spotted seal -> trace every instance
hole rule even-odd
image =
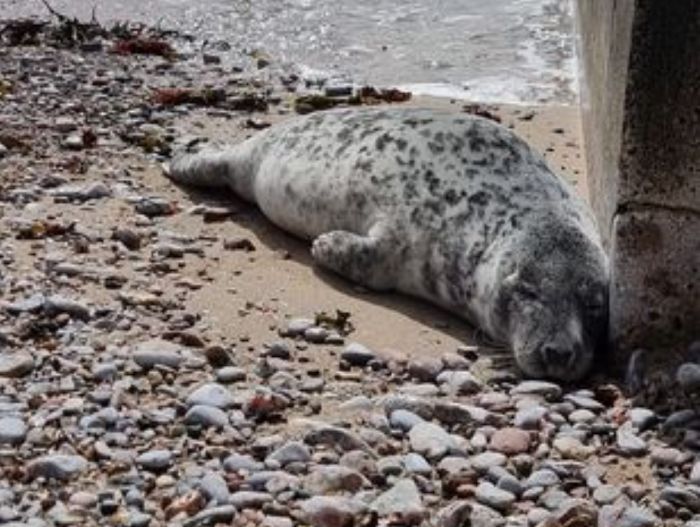
[[[313,241],[311,251],[315,263],[376,291],[395,290],[426,299],[471,321],[495,339],[510,346],[522,371],[528,376],[569,381],[580,379],[591,367],[595,348],[606,328],[608,265],[591,211],[569,186],[549,169],[544,159],[514,133],[492,121],[466,114],[414,108],[335,109],[300,117],[272,127],[229,149],[175,157],[167,173],[175,182],[208,187],[229,187],[243,198],[257,204],[267,218],[286,231]]]

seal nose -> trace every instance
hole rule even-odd
[[[574,365],[576,354],[573,348],[566,347],[562,347],[548,344],[543,346],[542,351],[543,358],[547,364],[558,367],[570,367]]]

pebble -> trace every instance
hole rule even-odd
[[[488,482],[482,482],[476,487],[475,496],[479,502],[496,510],[503,512],[507,512],[512,506],[516,500],[516,496],[510,492],[499,488]]]
[[[425,421],[422,417],[408,410],[399,409],[392,412],[389,417],[389,421],[391,426],[405,432],[409,431],[416,425]]]
[[[148,470],[155,471],[159,471],[164,470],[170,467],[173,461],[173,453],[169,450],[159,449],[161,450],[153,450],[142,453],[136,459],[136,463]]]
[[[270,502],[273,500],[273,496],[267,492],[245,491],[237,491],[230,495],[230,503],[240,510],[247,509],[253,509],[262,508],[265,504]]]
[[[208,383],[199,387],[187,396],[186,401],[187,405],[191,407],[197,405],[210,406],[222,409],[227,409],[235,405],[235,399],[232,393],[225,387],[217,383]]]
[[[506,464],[507,458],[504,454],[496,452],[485,452],[475,455],[470,458],[470,463],[472,467],[480,473],[486,473],[492,466],[502,466]]]
[[[221,368],[216,371],[216,378],[217,382],[226,384],[238,382],[245,381],[247,376],[246,371],[242,368],[231,366],[226,366]]]
[[[309,523],[312,527],[350,527],[359,524],[361,518],[367,510],[367,506],[362,501],[352,498],[337,496],[316,496],[301,502],[301,508],[303,512],[305,521]]]
[[[15,417],[0,417],[0,445],[7,444],[15,445],[20,444],[25,440],[28,428],[26,423],[22,419]]]
[[[302,443],[296,441],[292,441],[283,445],[269,455],[267,459],[276,461],[283,466],[297,462],[306,463],[312,458],[308,448]]]
[[[210,471],[203,476],[200,482],[200,489],[202,493],[207,499],[212,501],[217,505],[223,505],[229,503],[231,496],[227,483],[221,475]]]
[[[409,439],[412,450],[420,454],[424,454],[431,459],[438,459],[443,457],[450,451],[456,448],[456,444],[454,438],[440,426],[429,422],[420,422],[411,428],[409,435]]]
[[[355,342],[351,342],[346,346],[341,355],[341,359],[351,365],[360,367],[365,366],[371,361],[376,359],[375,353],[361,344]]]
[[[467,371],[463,371],[442,371],[437,377],[437,382],[443,385],[449,393],[468,395],[477,393],[482,390],[483,386],[482,382],[477,379],[474,375]]]
[[[392,517],[406,519],[403,521],[414,521],[422,519],[425,513],[420,491],[412,479],[399,479],[391,488],[380,495],[371,503],[370,508],[378,514],[380,518]]]
[[[219,408],[213,406],[199,405],[195,405],[190,408],[185,415],[184,422],[189,425],[198,425],[206,427],[224,428],[228,423],[228,417],[226,413]]]
[[[146,370],[158,366],[165,366],[173,369],[177,369],[184,359],[180,353],[180,346],[168,341],[158,340],[151,340],[138,345],[132,356],[135,363]]]
[[[17,351],[19,352],[5,353],[0,353],[0,377],[4,377],[13,378],[22,377],[32,372],[34,368],[34,360],[32,356],[25,352]]]
[[[553,441],[553,446],[565,459],[584,460],[590,457],[596,451],[595,447],[589,445],[585,445],[579,440],[574,437],[566,436],[558,437]]]
[[[640,432],[644,431],[655,425],[657,421],[657,417],[655,412],[646,408],[637,407],[630,409],[629,415],[632,425]]]
[[[491,437],[489,447],[493,451],[502,453],[510,456],[527,452],[530,448],[530,433],[516,428],[503,428],[496,431]]]
[[[403,463],[405,468],[408,473],[417,474],[430,475],[432,472],[432,467],[424,457],[418,454],[414,453],[410,453],[404,456]]]
[[[616,432],[616,443],[619,450],[624,454],[634,456],[640,456],[646,454],[648,451],[648,447],[645,441],[636,435],[629,429],[622,427]]]
[[[339,492],[345,492],[354,493],[359,491],[362,487],[368,483],[364,476],[354,469],[340,465],[322,465],[312,469],[304,482],[304,488],[312,494],[329,494]]]
[[[537,405],[518,410],[514,418],[514,425],[519,428],[529,430],[534,430],[539,429],[544,419],[548,412],[547,408]]]
[[[514,387],[511,391],[511,395],[537,395],[545,398],[549,400],[557,400],[561,398],[563,392],[560,386],[551,382],[539,381],[523,381]]]
[[[33,479],[39,477],[66,481],[76,477],[87,470],[89,465],[88,461],[83,457],[78,455],[50,454],[30,461],[27,465],[27,476]]]

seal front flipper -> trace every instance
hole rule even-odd
[[[367,237],[346,231],[333,231],[322,234],[315,239],[311,249],[312,257],[317,264],[348,278],[375,291],[386,291],[394,289],[396,285],[396,271],[395,258],[392,253],[391,241],[390,237],[377,235],[377,229],[372,229]]]

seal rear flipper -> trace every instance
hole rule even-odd
[[[313,242],[311,251],[313,259],[318,265],[335,272],[375,291],[388,291],[394,289],[396,285],[396,271],[392,256],[389,240],[383,237],[363,236],[346,231],[333,231],[319,235]]]
[[[229,174],[231,170],[230,161],[225,153],[209,150],[193,154],[182,154],[174,158],[169,165],[165,167],[165,175],[173,181],[190,186],[212,188],[222,188],[228,186]]]

